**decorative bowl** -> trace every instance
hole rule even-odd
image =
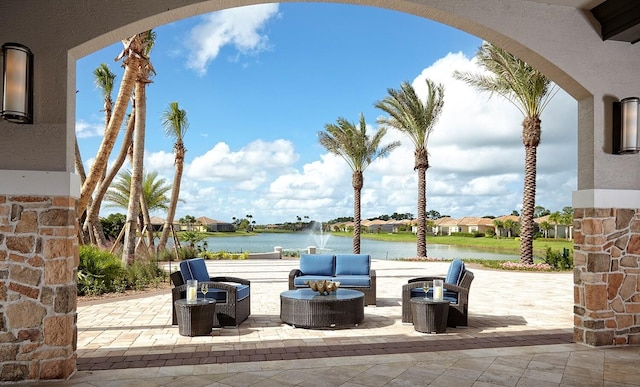
[[[323,280],[318,281],[305,281],[305,284],[307,284],[311,290],[319,292],[320,295],[329,295],[332,291],[336,291],[340,286],[340,282],[329,281]]]

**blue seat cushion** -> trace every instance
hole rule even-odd
[[[333,281],[333,278],[330,276],[308,275],[302,275],[304,276],[299,276],[295,278],[294,279],[294,286],[297,287],[308,287],[308,285],[304,282],[307,281],[319,281],[324,280],[329,281]]]
[[[327,276],[332,276],[334,273],[335,260],[333,255],[313,254],[302,254],[300,260],[300,270],[304,275]]]
[[[463,261],[459,259],[454,259],[451,263],[449,267],[447,275],[444,282],[452,284],[458,285],[462,277],[465,267]]]
[[[369,254],[338,254],[336,257],[336,265],[335,274],[336,276],[347,275],[361,275],[368,276],[370,272],[371,259]]]
[[[213,299],[218,303],[227,303],[227,291],[225,290],[213,288],[209,288],[208,292],[206,294],[206,298]],[[236,285],[237,293],[237,301],[241,301],[250,295],[250,287],[247,285],[239,284]],[[203,298],[205,297],[202,292],[198,291],[198,298]]]
[[[189,280],[194,279],[200,282],[210,281],[210,279],[205,262],[203,258],[195,258],[191,259],[185,260],[179,263],[181,274],[185,284]]]
[[[443,300],[447,300],[454,304],[457,303],[458,297],[458,293],[444,289]],[[411,297],[425,297],[425,293],[423,288],[415,288],[411,290]],[[427,292],[426,297],[433,298],[433,290],[431,287]]]
[[[344,275],[342,276],[337,276],[332,279],[334,281],[340,282],[340,287],[371,287],[371,280],[369,275]]]

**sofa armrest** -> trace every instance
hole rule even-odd
[[[223,276],[219,276],[215,277],[210,277],[210,282],[226,282],[237,283],[250,286],[250,281],[242,278],[237,277]]]
[[[293,290],[295,289],[294,282],[295,278],[303,274],[301,270],[299,269],[292,269],[288,277],[288,286],[289,290]]]
[[[413,278],[408,280],[408,283],[419,282],[439,280],[443,280],[444,282],[445,277],[435,276],[428,276],[426,277],[421,277]]]

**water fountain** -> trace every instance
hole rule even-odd
[[[315,254],[316,250],[320,252],[326,251],[326,245],[330,237],[330,234],[325,234],[323,228],[323,224],[318,222],[313,222],[311,228],[310,233],[315,243],[315,246],[309,246],[308,250],[310,254],[313,248]]]

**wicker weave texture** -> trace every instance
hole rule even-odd
[[[437,301],[427,300],[423,298],[414,297],[410,299],[414,330],[425,333],[442,333],[446,332],[449,303],[448,301]]]
[[[179,329],[179,334],[185,336],[198,336],[211,334],[212,329],[214,325],[214,318],[216,306],[215,301],[204,303],[191,304],[186,302],[186,300],[177,300],[175,304],[176,311]]]
[[[283,322],[297,327],[312,328],[334,327],[341,326],[356,325],[364,320],[364,294],[360,292],[361,296],[356,297],[349,299],[336,299],[335,297],[325,296],[316,297],[312,299],[307,299],[291,298],[286,296],[286,292],[281,293],[281,308],[280,317]]]

